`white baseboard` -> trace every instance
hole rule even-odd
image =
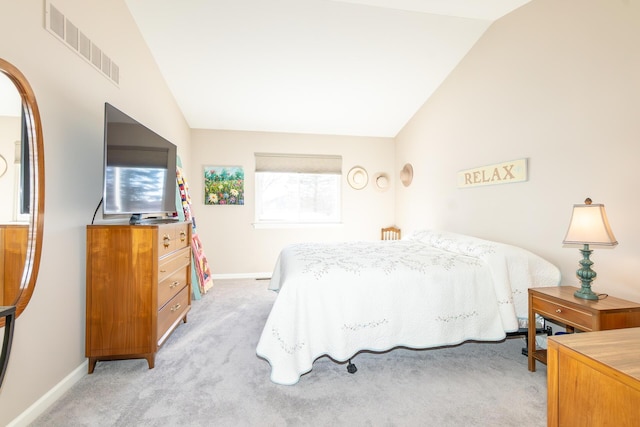
[[[86,359],[84,362],[35,402],[21,414],[8,424],[7,427],[26,427],[31,423],[39,416],[43,413],[58,399],[75,384],[87,374],[88,370],[88,362]]]
[[[265,273],[250,273],[228,274],[212,274],[211,278],[215,281],[217,279],[221,280],[228,279],[270,279],[272,274],[270,271]]]

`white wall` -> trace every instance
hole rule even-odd
[[[192,130],[192,166],[187,172],[197,229],[214,276],[245,274],[271,273],[279,253],[284,245],[302,241],[334,241],[379,239],[380,227],[393,224],[394,218],[394,182],[398,180],[399,170],[394,172],[394,141],[389,138],[377,138],[232,131]],[[295,153],[300,154],[341,154],[343,161],[342,202],[342,225],[313,228],[255,229],[253,225],[254,220],[255,152]],[[245,174],[245,206],[224,206],[204,205],[203,166],[243,166]],[[355,166],[361,166],[368,172],[369,183],[363,190],[355,190],[348,185],[346,178],[348,171]],[[382,193],[374,187],[372,180],[378,171],[389,174],[392,188]]]
[[[592,261],[598,276],[593,286],[595,291],[640,301],[640,286],[635,275],[640,254],[640,224],[636,214],[640,209],[640,200],[633,191],[640,177],[637,161],[640,156],[640,6],[637,0],[536,0],[494,23],[450,76],[397,137],[396,168],[410,159],[414,163],[415,175],[413,186],[397,190],[397,220],[404,229],[431,227],[466,233],[524,246],[556,263],[562,270],[564,284],[576,285],[575,273],[581,255],[576,247],[562,247],[573,203],[582,203],[588,195],[596,203],[604,203],[614,232],[620,244],[612,249],[593,247]],[[529,181],[524,183],[462,189],[456,188],[456,173],[460,170],[522,158],[529,158]]]
[[[53,4],[114,60],[120,67],[120,84],[118,88],[52,35],[44,29],[43,0],[0,0],[0,55],[21,70],[33,88],[42,115],[44,137],[45,187],[44,242],[37,285],[30,304],[17,320],[12,352],[6,376],[0,392],[0,425],[6,425],[84,362],[85,288],[85,230],[101,197],[104,102],[110,102],[178,145],[184,163],[189,164],[189,129],[175,102],[171,96],[126,7],[123,0],[54,0]]]

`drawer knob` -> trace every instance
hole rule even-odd
[[[556,313],[562,313],[562,311],[559,307],[556,311]]]
[[[167,235],[165,235],[163,239],[163,244],[165,248],[170,246],[171,238]]]
[[[181,305],[182,304],[178,303],[172,307],[171,308],[171,312],[174,312],[178,310],[181,306]]]
[[[169,289],[172,289],[179,285],[179,281],[174,281],[174,283],[173,281],[169,287],[171,288]]]
[[[181,233],[180,231],[180,237],[182,242],[184,242],[186,240],[186,236],[187,236],[186,232],[182,231]]]

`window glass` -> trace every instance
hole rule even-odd
[[[318,174],[275,172],[256,172],[256,223],[340,223],[340,175],[332,174]]]

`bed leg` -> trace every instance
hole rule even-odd
[[[355,365],[351,362],[351,359],[349,359],[347,367],[347,371],[351,374],[352,374],[356,373],[357,369]]]

